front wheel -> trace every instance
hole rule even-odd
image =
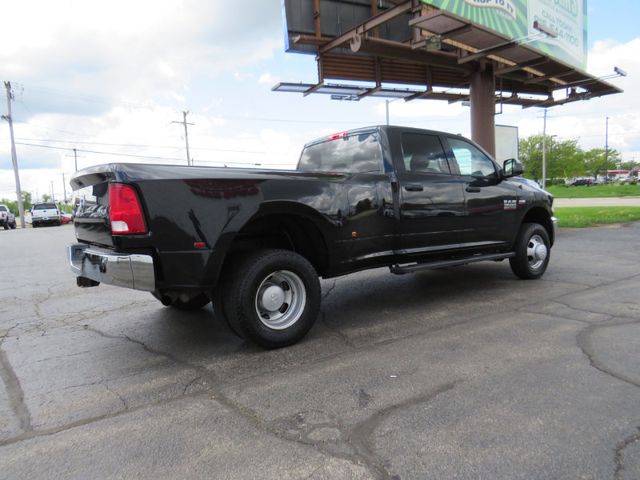
[[[10,227],[12,229],[16,229],[16,225],[17,226],[15,222],[11,224]]]
[[[524,223],[521,227],[516,240],[514,248],[516,255],[509,259],[511,268],[514,274],[522,279],[536,279],[542,276],[546,272],[550,257],[550,242],[548,233],[542,225],[535,223]]]
[[[227,278],[222,279],[222,300],[225,317],[234,331],[260,345],[266,348],[278,348],[294,344],[304,337],[313,325],[317,317],[320,306],[320,286],[317,274],[313,266],[303,257],[294,252],[284,250],[270,249],[257,251],[234,263]]]

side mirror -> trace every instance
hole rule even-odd
[[[512,158],[504,161],[503,165],[502,174],[504,178],[509,178],[521,175],[524,171],[522,164],[517,160]]]

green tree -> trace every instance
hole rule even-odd
[[[547,135],[546,142],[547,155],[546,156],[547,164],[546,168],[547,178],[568,178],[576,176],[584,175],[584,159],[582,150],[579,147],[576,140],[568,140],[558,141],[553,137]],[[537,134],[520,140],[519,146],[520,150],[520,159],[523,164],[525,171],[525,177],[533,179],[537,181],[542,178],[542,165],[543,135]]]
[[[550,148],[548,154],[549,167],[548,171],[551,178],[570,178],[585,175],[584,153],[577,144],[577,140],[570,140],[556,141],[552,138]]]
[[[49,202],[50,198],[51,198],[50,195],[49,195],[45,193],[45,194],[42,195],[42,202],[47,203],[45,202]]]
[[[596,178],[598,174],[602,175],[606,174],[606,170],[614,168],[621,163],[621,157],[620,153],[613,149],[611,149],[607,152],[601,148],[597,148],[584,152],[584,157],[586,172],[591,176]]]

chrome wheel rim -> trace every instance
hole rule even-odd
[[[256,292],[255,301],[255,308],[259,319],[266,327],[276,330],[282,330],[288,328],[297,322],[302,315],[306,304],[306,288],[301,278],[294,272],[283,270],[270,273],[261,283]]]
[[[527,245],[527,258],[529,267],[533,270],[539,270],[544,264],[548,255],[548,248],[541,236],[536,234],[531,237]]]

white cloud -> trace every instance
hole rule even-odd
[[[280,78],[276,76],[274,76],[270,73],[269,72],[265,72],[260,75],[260,76],[258,80],[258,83],[262,85],[267,85],[265,86],[271,87],[277,83],[280,82]]]

